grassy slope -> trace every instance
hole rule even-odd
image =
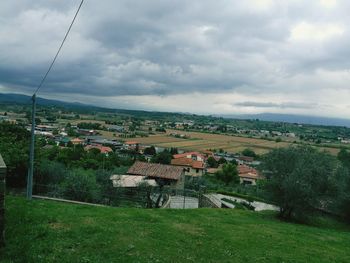
[[[4,262],[56,262],[246,262],[350,262],[350,230],[342,225],[315,227],[280,222],[270,213],[256,213],[247,211],[216,209],[178,210],[153,210],[106,208],[64,204],[51,201],[34,200],[30,202],[18,197],[7,197],[6,203],[7,223],[7,249],[1,252]]]

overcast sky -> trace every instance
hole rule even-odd
[[[292,0],[288,1],[272,0],[176,0],[172,1],[158,0],[137,1],[129,0],[85,0],[71,33],[39,96],[71,101],[78,101],[103,106],[118,108],[224,114],[274,112],[341,117],[350,118],[350,14],[350,0]],[[0,0],[0,92],[9,92],[30,94],[37,86],[51,61],[69,25],[80,0]]]

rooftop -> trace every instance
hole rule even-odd
[[[198,156],[202,158],[203,160],[204,158],[203,154],[202,154],[198,152],[186,152],[184,153],[178,154],[174,154],[173,157],[175,159],[182,158],[186,157],[184,158],[190,158],[187,156]]]
[[[155,180],[151,179],[146,180],[146,176],[132,175],[113,175],[109,178],[113,181],[113,186],[116,187],[137,187],[142,183],[144,182],[151,186],[157,186],[157,184]]]
[[[169,165],[150,163],[136,161],[129,169],[127,173],[131,175],[135,175],[151,177],[167,179],[175,180],[179,180],[181,177],[183,173],[183,168],[175,166]]]
[[[89,145],[84,148],[87,152],[88,151],[91,149],[99,149],[101,153],[105,153],[104,154],[114,151],[109,147],[100,145]]]
[[[182,157],[183,158],[172,159],[171,162],[172,165],[181,166],[187,166],[192,167],[196,169],[204,169],[204,162],[200,161],[197,161],[190,158]]]

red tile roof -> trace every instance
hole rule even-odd
[[[238,168],[238,173],[240,177],[244,177],[249,178],[256,179],[260,178],[260,176],[257,170],[253,168],[246,165],[238,165],[237,170]]]
[[[127,173],[133,175],[147,176],[148,177],[159,178],[175,180],[179,180],[181,177],[183,173],[183,168],[175,166],[151,163],[136,161],[129,169]]]
[[[114,151],[109,147],[98,145],[89,145],[84,148],[87,152],[88,151],[91,149],[96,149],[100,150],[100,152],[105,154]]]
[[[75,138],[70,141],[73,143],[81,143],[85,141],[79,138]]]
[[[182,158],[187,158],[187,156],[198,156],[202,158],[203,160],[204,158],[204,157],[201,153],[197,152],[184,152],[186,153],[178,154],[173,155],[174,160],[175,159]]]
[[[204,169],[204,162],[200,161],[197,161],[190,158],[182,157],[183,158],[172,159],[171,162],[172,165],[180,166],[184,166],[191,167],[197,169]]]

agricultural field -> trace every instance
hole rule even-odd
[[[246,148],[251,148],[258,154],[263,154],[275,148],[291,146],[291,142],[277,142],[254,138],[241,137],[228,135],[215,134],[195,132],[189,132],[173,130],[167,130],[167,134],[162,134],[152,135],[148,137],[132,139],[143,144],[149,144],[164,148],[176,147],[183,150],[188,150],[201,151],[211,149],[222,149],[230,153],[235,153],[243,151]],[[322,150],[326,150],[333,154],[337,154],[340,149],[332,148],[328,148],[318,147]],[[189,137],[188,139],[175,138],[169,134],[176,133],[185,135]]]

